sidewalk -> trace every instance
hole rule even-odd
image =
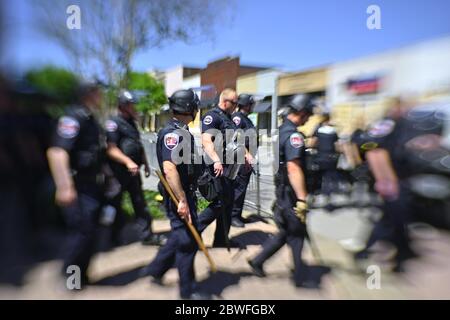
[[[312,229],[312,236],[322,255],[326,264],[333,266],[332,272],[324,277],[321,290],[296,289],[289,280],[291,264],[290,250],[285,246],[264,266],[269,277],[261,279],[251,273],[245,260],[259,252],[260,244],[276,231],[275,225],[258,222],[247,225],[245,229],[231,228],[231,238],[248,246],[246,250],[231,249],[229,254],[226,249],[209,249],[219,269],[218,274],[209,274],[207,262],[202,253],[197,254],[195,263],[197,278],[205,289],[215,294],[217,298],[242,300],[247,299],[438,299],[450,299],[450,271],[447,267],[450,263],[450,235],[446,233],[439,233],[431,237],[419,239],[416,246],[423,254],[422,258],[407,264],[409,272],[399,275],[381,271],[381,290],[371,290],[366,287],[367,274],[357,272],[350,255],[339,244],[336,240],[319,234]],[[90,276],[96,284],[78,292],[70,292],[65,289],[57,276],[61,261],[52,261],[40,264],[29,273],[27,285],[20,289],[0,287],[0,299],[168,299],[178,299],[177,273],[175,269],[170,270],[164,279],[165,286],[161,287],[150,283],[148,278],[139,278],[138,274],[139,268],[148,264],[155,257],[158,247],[143,246],[139,242],[96,255],[90,271]],[[332,220],[326,221],[319,213],[311,215],[310,225],[327,223],[334,224]],[[204,233],[203,237],[207,246],[211,245],[215,226],[211,225]],[[155,221],[155,229],[160,232],[169,230],[168,221]],[[309,263],[314,264],[314,259],[308,246],[304,250],[304,257]]]
[[[247,224],[243,230],[232,227],[230,237],[239,243],[246,246],[246,250],[231,249],[231,253],[224,249],[209,249],[220,271],[215,274],[209,274],[207,261],[201,251],[197,254],[195,262],[197,278],[203,288],[212,293],[219,299],[234,299],[238,300],[253,299],[450,299],[450,233],[430,229],[426,232],[413,232],[414,247],[422,257],[407,264],[407,272],[402,274],[394,274],[386,270],[382,255],[378,255],[373,263],[381,267],[380,289],[368,289],[367,280],[371,274],[359,270],[354,263],[351,254],[342,247],[342,240],[363,238],[368,232],[370,226],[365,218],[367,212],[352,207],[328,212],[321,210],[313,210],[309,216],[308,227],[325,264],[332,267],[332,272],[323,277],[321,290],[296,289],[290,280],[290,270],[292,266],[291,252],[287,246],[283,247],[265,266],[268,278],[259,278],[253,275],[246,261],[258,252],[262,243],[278,230],[269,218],[268,223],[258,222]],[[139,243],[134,243],[106,252],[101,252],[94,257],[89,275],[95,284],[79,292],[68,291],[58,276],[62,261],[54,260],[39,264],[27,274],[26,286],[19,288],[0,286],[0,299],[178,299],[178,275],[176,269],[171,269],[164,279],[164,288],[151,283],[147,277],[139,278],[139,269],[149,263],[156,255],[158,247],[143,246]],[[267,174],[261,181],[261,201],[262,209],[269,210],[274,197],[273,178]],[[208,247],[212,245],[215,223],[203,232],[203,239]],[[169,224],[167,220],[154,221],[155,232],[164,232],[169,230]],[[309,264],[317,264],[307,243],[302,254]],[[158,179],[153,175],[144,181],[144,188],[155,190]],[[256,188],[251,184],[247,197],[247,201],[254,202],[256,197]],[[247,205],[244,216],[254,215],[256,211]],[[154,154],[149,143],[146,147],[148,153]],[[151,163],[154,167],[156,157],[150,157]]]

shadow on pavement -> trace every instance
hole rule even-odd
[[[262,222],[266,224],[268,224],[267,219],[268,218],[264,218],[256,214],[252,214],[245,218],[243,218],[243,221],[247,224],[253,223]]]
[[[248,272],[244,272],[234,273],[222,271],[219,271],[215,273],[211,273],[209,277],[198,283],[198,287],[200,291],[206,292],[212,295],[221,296],[221,295],[225,288],[233,285],[237,285],[242,277],[249,276],[253,276],[253,274]]]
[[[238,246],[244,248],[247,246],[250,245],[262,245],[271,235],[271,233],[263,232],[264,231],[251,230],[253,231],[244,232],[238,235],[231,238],[230,240],[240,245]]]
[[[127,271],[114,275],[101,279],[90,285],[97,286],[124,286],[129,284],[141,278],[147,276],[143,273],[143,269],[146,265],[145,266],[141,266],[128,271]]]
[[[307,278],[311,281],[319,284],[320,285],[322,281],[323,276],[330,273],[332,269],[328,266],[316,265],[311,265],[309,266],[308,267],[308,274]]]
[[[117,238],[113,238],[111,227],[99,226],[97,234],[96,252],[106,252],[118,247],[124,246],[141,241],[142,233],[138,225],[132,222],[128,222],[121,229]],[[166,231],[162,232],[155,232],[154,235],[163,235],[167,236],[171,231]]]
[[[308,265],[306,269],[308,274],[305,274],[305,280],[310,287],[300,287],[300,288],[320,290],[322,281],[324,276],[328,274],[332,271],[332,267],[321,265]],[[267,274],[267,279],[274,278],[279,278],[284,279],[289,278],[293,284],[294,270],[292,269],[288,271],[280,271]],[[305,269],[302,271],[305,272]]]
[[[199,290],[206,292],[212,295],[221,296],[224,290],[228,287],[238,285],[242,277],[256,277],[253,273],[247,272],[241,272],[235,273],[223,271],[217,271],[219,272],[209,274],[209,277],[198,283]],[[331,272],[330,267],[315,265],[313,266],[308,266],[308,274],[307,276],[309,287],[308,289],[320,290],[320,286],[322,281],[323,276]],[[292,271],[288,276],[285,272],[283,273],[268,274],[266,280],[269,281],[271,277],[280,277],[284,278],[288,277],[292,278]]]

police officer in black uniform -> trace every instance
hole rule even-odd
[[[107,135],[107,140],[108,146],[107,153],[110,159],[110,165],[114,174],[121,186],[121,191],[112,201],[117,211],[114,227],[114,238],[117,238],[121,228],[125,224],[124,215],[121,208],[122,197],[125,190],[129,193],[137,220],[137,224],[140,228],[142,232],[142,237],[144,244],[158,244],[163,240],[153,234],[151,226],[152,220],[143,194],[141,177],[138,169],[143,165],[145,169],[145,175],[147,178],[150,174],[150,170],[143,145],[141,141],[140,134],[135,122],[136,118],[136,111],[134,106],[137,102],[136,98],[128,90],[122,90],[119,95],[118,102],[118,115],[114,116],[107,120],[105,124]]]
[[[238,98],[238,111],[232,114],[232,119],[238,129],[245,131],[245,147],[252,157],[254,157],[257,150],[257,140],[256,129],[252,121],[247,117],[251,113],[254,105],[254,101],[253,96],[246,94],[240,94]],[[251,166],[242,166],[235,180],[234,187],[234,198],[232,214],[232,226],[241,228],[244,227],[244,222],[242,218],[242,214],[245,197],[247,189],[252,172]],[[249,147],[251,143],[253,147]]]
[[[427,166],[415,161],[427,152],[432,153],[440,148],[439,143],[442,134],[443,122],[438,113],[428,109],[407,110],[400,100],[396,104],[388,117],[372,124],[367,131],[360,135],[359,140],[363,155],[368,162],[375,183],[374,188],[383,199],[384,203],[382,207],[383,217],[377,222],[367,243],[365,249],[355,255],[356,261],[368,258],[372,245],[379,240],[385,240],[393,244],[396,250],[393,271],[404,271],[403,265],[405,261],[418,255],[411,248],[409,235],[407,227],[414,215],[416,208],[409,178],[423,170],[429,170]]]
[[[106,143],[101,127],[93,114],[101,107],[102,93],[100,87],[94,84],[84,84],[80,91],[80,103],[67,108],[64,116],[60,117],[53,140],[47,153],[50,169],[56,185],[56,201],[62,208],[70,233],[64,263],[63,274],[67,275],[70,266],[78,267],[81,272],[81,283],[85,285],[88,281],[87,273],[90,260],[93,253],[95,231],[97,226],[103,198],[103,182],[102,165],[104,161]]]
[[[180,296],[184,299],[208,299],[209,295],[199,292],[196,287],[194,265],[194,258],[198,248],[194,238],[185,224],[188,220],[197,228],[198,220],[196,206],[196,182],[201,172],[201,158],[197,156],[193,134],[189,133],[188,123],[195,119],[199,104],[199,100],[196,94],[191,90],[178,90],[169,99],[169,104],[174,116],[158,134],[157,145],[157,154],[159,165],[172,190],[179,201],[179,207],[176,206],[165,189],[159,186],[164,198],[164,203],[167,215],[170,220],[171,232],[167,242],[159,251],[156,257],[144,271],[152,277],[154,282],[161,284],[163,275],[175,264],[178,269],[180,282]]]
[[[202,231],[212,222],[217,218],[217,222],[214,239],[213,246],[218,247],[222,247],[229,246],[228,234],[230,229],[234,195],[234,183],[233,170],[238,170],[234,155],[229,153],[234,151],[226,146],[232,143],[237,131],[235,123],[231,120],[231,115],[236,107],[238,101],[236,92],[232,89],[224,89],[220,96],[219,105],[206,113],[202,121],[202,144],[208,160],[208,162],[214,163],[208,168],[216,178],[216,188],[219,195],[200,215],[199,226],[199,230]],[[250,155],[246,152],[245,157],[247,164],[250,160]],[[215,140],[217,139],[222,140],[222,143]]]
[[[337,184],[340,178],[339,174],[337,170],[338,156],[335,145],[338,140],[338,136],[335,127],[330,124],[330,118],[329,114],[323,114],[323,120],[313,134],[314,147],[316,148],[317,152],[315,161],[319,168],[319,176],[321,188],[321,195],[330,196],[333,191],[337,191]]]
[[[280,231],[263,245],[263,249],[256,257],[248,262],[257,276],[265,276],[263,264],[286,243],[291,247],[294,264],[294,282],[297,287],[317,287],[318,283],[311,283],[308,269],[301,259],[301,253],[306,233],[306,215],[308,208],[306,201],[308,193],[306,188],[305,165],[305,137],[297,131],[297,127],[304,124],[312,114],[313,110],[309,97],[304,95],[295,95],[288,105],[287,115],[279,130],[279,168],[275,178],[276,194],[276,200],[274,216]]]

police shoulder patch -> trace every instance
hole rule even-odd
[[[392,120],[381,120],[376,122],[372,125],[368,131],[368,135],[372,137],[379,138],[384,137],[388,135],[394,130],[395,126],[395,122]]]
[[[293,133],[292,135],[291,133],[290,140],[289,138],[291,146],[295,148],[299,148],[303,146],[304,146],[304,141],[302,135],[299,133]]]
[[[118,127],[117,123],[115,121],[111,120],[107,120],[105,123],[105,127],[107,132],[113,132],[117,131]]]
[[[233,119],[233,122],[237,125],[235,126],[239,126],[241,122],[241,118],[238,116],[234,116],[236,117],[233,117],[232,121]]]
[[[69,139],[73,138],[77,136],[79,132],[80,126],[79,122],[75,118],[67,116],[64,116],[60,118],[58,122],[57,133],[60,137],[67,139]]]
[[[167,149],[172,150],[178,146],[179,142],[179,135],[175,133],[171,132],[173,133],[169,133],[164,136],[164,142],[165,146]]]
[[[203,120],[203,123],[206,125],[210,125],[212,123],[213,119],[211,115],[207,115]]]

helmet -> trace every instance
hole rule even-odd
[[[119,105],[120,106],[127,105],[125,104],[130,103],[134,104],[137,103],[137,99],[136,98],[130,91],[126,90],[121,90],[118,97]]]
[[[311,98],[307,95],[299,94],[293,96],[287,106],[288,107],[295,112],[297,112],[304,111],[312,114],[314,106],[311,102]]]
[[[254,104],[254,99],[252,95],[246,94],[240,94],[238,98],[238,105],[241,106],[245,106],[249,105]]]
[[[95,80],[84,80],[79,82],[77,87],[76,94],[79,99],[81,99],[85,97],[91,93],[97,90],[99,90],[107,87],[104,83],[97,79],[93,79]]]
[[[196,93],[193,90],[190,89],[186,90],[179,90],[173,93],[171,97],[168,98],[169,102],[170,109],[176,113],[185,114],[191,114],[198,110],[200,101]]]

